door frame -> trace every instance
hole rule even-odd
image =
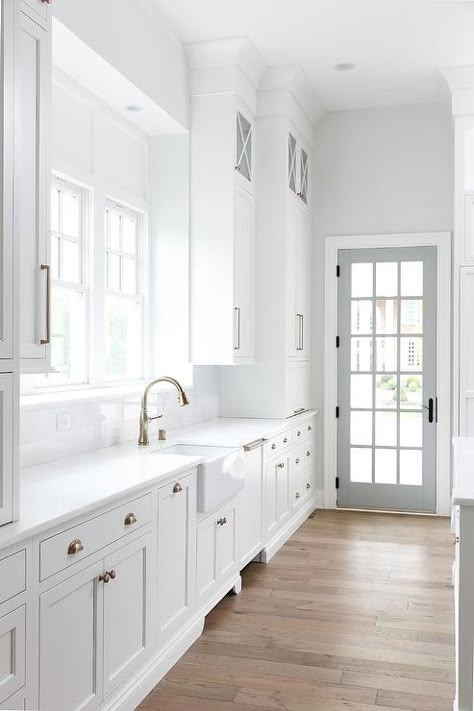
[[[336,273],[339,249],[366,249],[434,246],[437,250],[437,365],[436,384],[439,407],[436,451],[437,465],[436,488],[436,515],[449,515],[451,508],[451,311],[451,232],[426,232],[325,237],[325,294],[324,317],[324,508],[337,509],[336,477],[337,473],[337,424],[335,415],[337,403],[338,384],[337,379],[337,359],[335,355],[338,320],[338,283]],[[443,337],[449,332],[450,338]]]

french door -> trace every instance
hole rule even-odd
[[[414,248],[349,249],[339,251],[338,324],[338,480],[337,505],[342,507],[434,512],[436,508],[436,429],[437,413],[436,384],[436,335],[437,253],[434,247]]]

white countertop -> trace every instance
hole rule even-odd
[[[165,443],[152,442],[150,448],[139,448],[135,441],[96,450],[83,454],[56,460],[50,463],[25,469],[21,474],[20,521],[0,527],[0,547],[4,548],[60,524],[124,497],[137,493],[192,469],[202,461],[202,457],[162,454],[158,456],[154,453],[176,442],[233,447],[240,447],[259,438],[268,438],[314,415],[316,411],[308,411],[288,420],[221,418],[173,431]]]
[[[454,455],[454,478],[453,503],[457,505],[463,505],[474,506],[474,437],[453,437]]]

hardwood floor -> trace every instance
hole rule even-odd
[[[239,596],[228,596],[209,614],[203,635],[145,700],[139,711],[343,711],[452,711],[454,688],[453,590],[451,586],[452,542],[447,519],[343,511],[321,512],[306,522],[267,566],[254,563],[243,571],[243,590]]]

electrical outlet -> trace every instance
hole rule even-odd
[[[56,418],[56,431],[61,432],[67,431],[71,429],[71,417],[70,413],[59,413]]]

